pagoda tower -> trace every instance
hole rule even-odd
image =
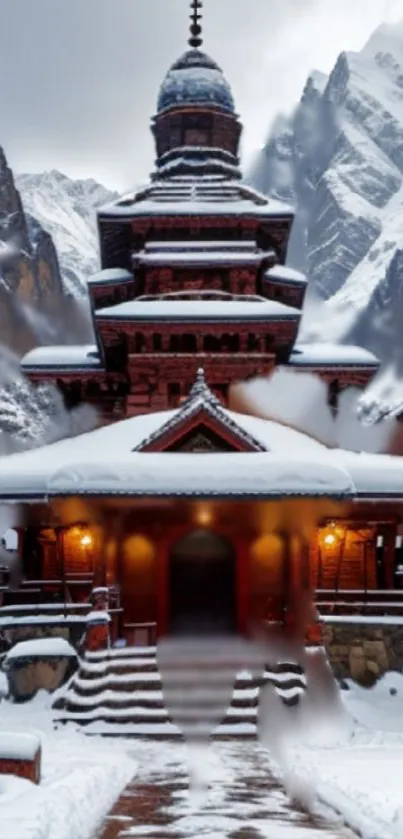
[[[156,149],[155,167],[147,187],[124,197],[98,212],[102,270],[88,280],[96,345],[89,347],[57,347],[34,350],[23,359],[22,369],[33,381],[54,381],[62,391],[68,408],[85,401],[97,405],[105,421],[176,407],[187,395],[201,367],[213,392],[226,404],[231,384],[271,373],[278,364],[318,373],[329,382],[329,398],[336,404],[339,390],[352,384],[366,385],[379,365],[374,356],[356,348],[326,348],[326,352],[295,347],[307,283],[305,276],[285,266],[288,241],[294,216],[293,209],[258,193],[242,182],[239,153],[242,128],[229,85],[219,65],[202,50],[201,1],[192,0],[189,49],[171,66],[161,86],[152,128]]]

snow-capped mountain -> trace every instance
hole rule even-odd
[[[380,26],[360,53],[342,53],[329,77],[314,72],[309,78],[299,105],[291,116],[279,118],[271,129],[267,143],[257,159],[249,177],[253,185],[270,195],[295,203],[296,218],[288,255],[290,263],[309,273],[311,293],[325,301],[305,318],[302,326],[305,340],[330,340],[355,342],[375,351],[384,362],[403,353],[401,318],[403,311],[403,240],[402,231],[403,209],[403,23]]]
[[[85,408],[69,413],[64,407],[61,395],[54,388],[34,387],[20,374],[19,361],[21,355],[37,345],[49,343],[72,343],[88,338],[90,320],[87,301],[65,297],[55,246],[51,235],[43,228],[38,219],[25,211],[11,170],[0,147],[0,455],[41,444],[93,426],[96,421],[91,410]]]
[[[24,208],[32,216],[39,221],[42,227],[51,235],[56,247],[60,263],[63,281],[66,290],[76,296],[86,294],[86,278],[99,267],[98,238],[95,212],[98,207],[113,200],[118,195],[105,188],[94,180],[72,180],[56,170],[39,174],[21,174],[16,177],[16,182],[21,195]]]
[[[92,429],[97,424],[96,412],[90,407],[84,405],[68,412],[64,406],[62,395],[54,386],[33,386],[20,372],[18,358],[0,345],[0,456],[29,449]]]

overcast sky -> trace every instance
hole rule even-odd
[[[72,176],[93,176],[122,190],[146,178],[153,162],[153,146],[148,124],[154,112],[159,86],[170,64],[186,48],[189,0],[0,0],[0,140],[15,171],[36,171],[57,168]],[[360,49],[381,21],[403,19],[403,0],[204,0],[204,48],[221,64],[233,88],[238,111],[245,126],[243,149],[246,161],[263,142],[270,122],[279,110],[290,110],[299,97],[310,69],[331,70],[340,51]]]

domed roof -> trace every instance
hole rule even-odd
[[[190,49],[181,58],[174,63],[168,72],[161,87],[158,99],[158,112],[177,106],[186,105],[213,105],[234,114],[235,106],[230,86],[225,78],[221,69],[210,57],[198,49]]]

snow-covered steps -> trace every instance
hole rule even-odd
[[[279,698],[287,705],[295,705],[306,686],[305,676],[296,664],[280,664],[267,670],[264,679],[253,679],[251,673],[245,670],[237,671],[237,663],[224,656],[218,661],[210,661],[203,649],[192,659],[184,655],[169,659],[161,657],[156,648],[136,648],[87,653],[80,663],[79,669],[54,704],[55,720],[61,724],[71,723],[82,726],[86,734],[102,734],[108,736],[145,737],[165,739],[180,738],[185,734],[191,737],[195,731],[201,737],[212,735],[216,738],[256,737],[259,694],[258,682],[272,684]]]
[[[292,662],[281,662],[275,667],[271,669],[266,668],[264,676],[264,683],[272,685],[277,695],[286,706],[293,707],[298,704],[307,687],[307,681],[306,676],[302,669],[299,665]]]
[[[164,684],[155,648],[139,648],[135,647],[88,654],[81,660],[79,669],[63,693],[59,695],[54,707],[56,721],[60,723],[73,723],[83,726],[88,734],[96,734],[166,738],[181,738],[181,728],[173,724],[171,717],[172,707],[181,707],[181,721],[188,727],[196,723],[201,708],[206,731],[216,730],[217,736],[255,736],[259,688],[254,687],[249,673],[241,672],[237,677],[233,662],[220,661],[220,669],[199,657],[196,668],[192,660],[182,660],[179,667],[169,668],[169,700],[167,704],[166,671]],[[217,703],[222,705],[222,712],[216,721]],[[184,695],[186,708],[182,708]],[[223,724],[217,726],[221,719]]]

